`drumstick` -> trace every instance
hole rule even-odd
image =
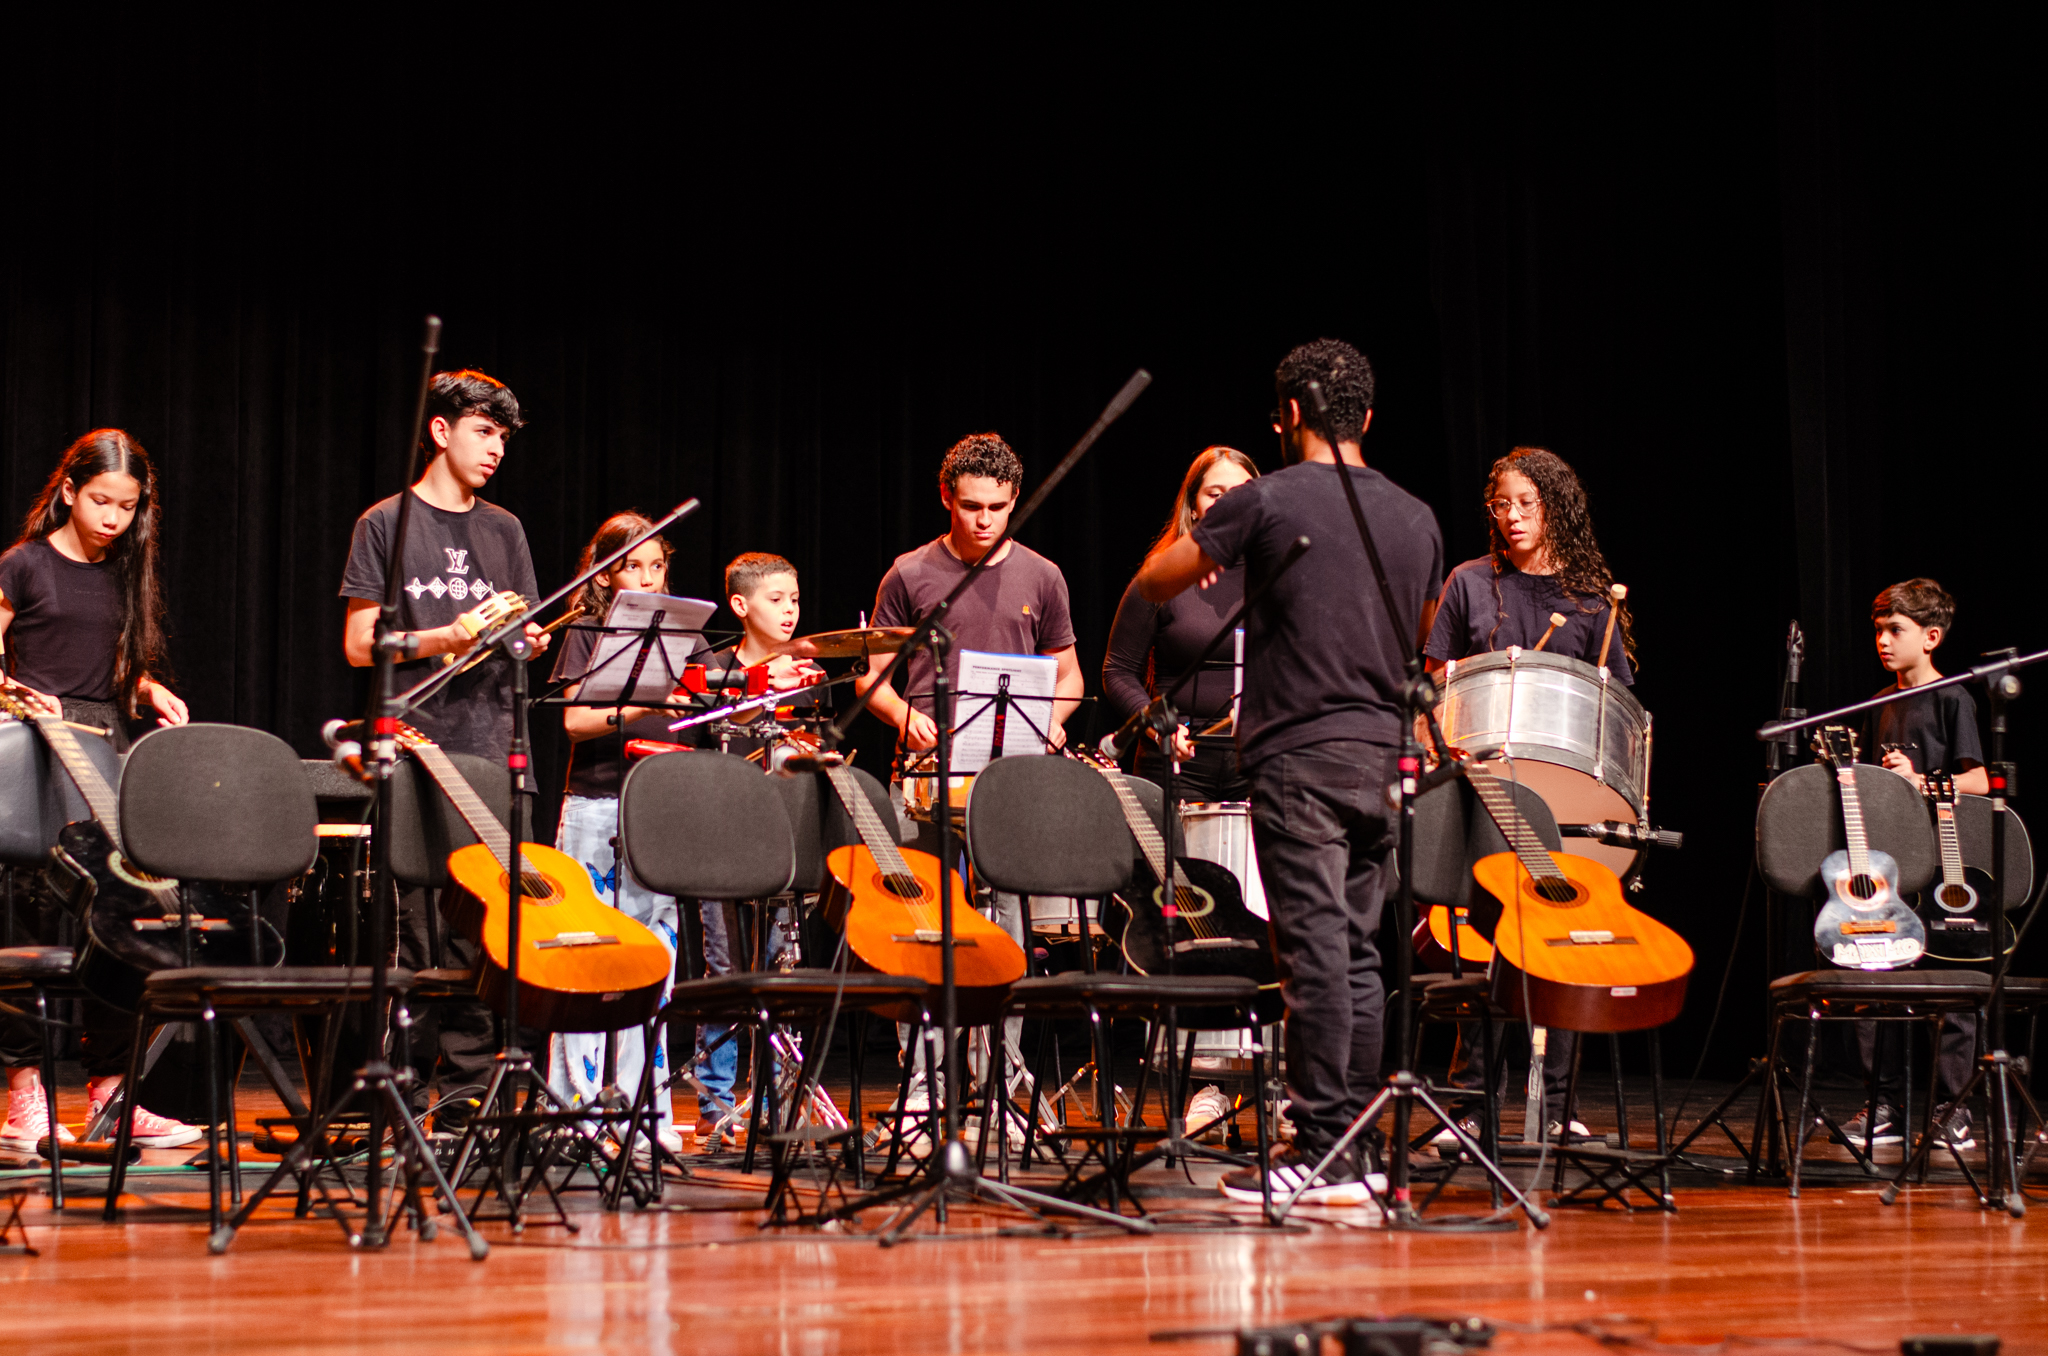
[[[1533,648],[1536,652],[1543,650],[1548,641],[1557,629],[1566,624],[1566,617],[1560,613],[1554,612],[1549,616],[1549,626]]]
[[[1611,601],[1597,667],[1605,668],[1620,603],[1626,598],[1628,590],[1626,586],[1616,583],[1610,586],[1609,591]]]

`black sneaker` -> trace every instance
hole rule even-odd
[[[1976,1142],[1972,1129],[1970,1113],[1967,1108],[1957,1108],[1938,1131],[1939,1143],[1945,1147],[1959,1152],[1975,1148]]]
[[[1903,1143],[1903,1135],[1897,1123],[1897,1113],[1889,1103],[1880,1100],[1876,1105],[1874,1118],[1870,1115],[1868,1107],[1859,1110],[1853,1118],[1843,1126],[1839,1142],[1846,1142],[1858,1148],[1866,1149],[1873,1146],[1897,1145]]]
[[[1295,1198],[1296,1203],[1351,1206],[1369,1204],[1368,1180],[1373,1191],[1384,1192],[1387,1186],[1384,1174],[1375,1173],[1363,1177],[1351,1155],[1339,1155],[1305,1192],[1301,1190],[1321,1153],[1311,1158],[1288,1145],[1272,1154],[1269,1167],[1272,1195],[1277,1199]],[[1227,1198],[1256,1204],[1262,1200],[1260,1170],[1253,1168],[1224,1173],[1218,1187]]]

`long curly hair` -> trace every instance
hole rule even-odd
[[[1246,453],[1225,445],[1213,445],[1200,452],[1190,465],[1180,486],[1172,515],[1148,548],[1148,557],[1191,533],[1195,520],[1195,505],[1205,478],[1217,462],[1226,460],[1239,467],[1252,479],[1257,479],[1260,473],[1254,460]]]
[[[111,472],[130,476],[141,490],[130,527],[108,546],[105,559],[113,575],[120,600],[120,624],[112,681],[115,700],[131,719],[138,715],[138,686],[145,676],[167,683],[170,678],[164,629],[165,608],[158,560],[161,510],[156,472],[144,448],[122,429],[104,428],[87,433],[68,448],[28,512],[16,544],[46,539],[72,518],[72,507],[62,498],[65,484],[76,493],[97,476]]]
[[[1501,480],[1511,471],[1527,478],[1535,488],[1542,506],[1544,527],[1542,543],[1559,588],[1585,615],[1597,615],[1609,604],[1608,590],[1614,579],[1596,540],[1584,488],[1573,469],[1553,452],[1543,447],[1519,446],[1491,465],[1482,504],[1499,497]],[[1510,567],[1507,544],[1497,521],[1487,509],[1498,623],[1506,615],[1499,593],[1499,577]],[[1617,631],[1632,668],[1638,660],[1630,610],[1625,600],[1618,606]]]

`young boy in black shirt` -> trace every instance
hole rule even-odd
[[[539,595],[528,545],[518,517],[477,497],[504,459],[507,441],[523,424],[516,396],[504,384],[480,372],[466,370],[436,374],[429,385],[426,432],[429,461],[421,479],[406,491],[415,497],[403,553],[398,626],[418,639],[417,658],[397,666],[396,683],[401,692],[436,667],[441,656],[460,655],[472,646],[475,634],[461,619],[497,591],[512,590],[531,600]],[[509,751],[512,728],[512,681],[505,662],[486,661],[453,679],[408,714],[406,720],[446,750],[503,760]],[[396,494],[366,509],[357,522],[340,591],[348,601],[343,647],[350,665],[371,665],[375,621],[385,590],[388,547],[399,517]],[[491,1014],[479,1003],[437,1005],[426,1019],[438,1027],[438,1049],[455,1081],[483,1086],[496,1045]],[[435,906],[422,890],[407,896],[400,923],[400,964],[416,969],[429,964],[424,909]],[[458,1132],[466,1122],[468,1105],[445,1100],[447,1110],[436,1109],[436,1132]],[[476,960],[471,942],[450,938],[443,963],[466,968]],[[531,622],[525,629],[538,654],[550,638]],[[421,1076],[421,1095],[433,1072],[430,1055]],[[418,1037],[414,1048],[423,1053],[433,1047]]]
[[[1377,939],[1393,839],[1387,799],[1403,719],[1406,658],[1419,643],[1423,609],[1444,580],[1441,536],[1431,509],[1365,464],[1359,447],[1370,423],[1374,379],[1367,358],[1348,345],[1327,339],[1293,350],[1275,372],[1285,467],[1217,499],[1194,531],[1148,559],[1137,580],[1143,597],[1161,603],[1242,560],[1248,595],[1274,582],[1265,602],[1247,617],[1245,685],[1237,730],[1241,762],[1251,782],[1254,832],[1286,1005],[1287,1074],[1297,1140],[1265,1166],[1276,1192],[1295,1192],[1380,1086],[1385,998]],[[1359,1163],[1337,1162],[1299,1199],[1330,1204],[1363,1204],[1368,1198]],[[1389,576],[1398,615],[1387,616],[1339,476],[1351,480]],[[1260,1169],[1225,1173],[1220,1188],[1235,1200],[1260,1200]],[[1301,534],[1313,547],[1285,574],[1273,573]],[[1318,381],[1329,405],[1316,414],[1307,387]]]
[[[1972,696],[1964,686],[1952,686],[1889,704],[1867,714],[1861,733],[1861,758],[1878,762],[1920,788],[1929,770],[1949,771],[1959,794],[1986,795],[1990,789]],[[1919,577],[1886,588],[1874,599],[1872,615],[1880,661],[1895,678],[1876,695],[1921,687],[1941,677],[1931,658],[1954,622],[1955,600],[1934,579]],[[1903,1047],[1896,1037],[1880,1038],[1877,1022],[1858,1022],[1857,1036],[1866,1071],[1878,1086],[1875,1124],[1865,1107],[1844,1128],[1845,1136],[1858,1146],[1902,1143],[1904,1134],[1896,1113],[1905,1093]],[[1952,1097],[1969,1078],[1978,1025],[1974,1012],[1949,1016],[1935,1057],[1939,1097]],[[1957,1150],[1974,1146],[1968,1108],[1957,1108],[1938,1132]]]

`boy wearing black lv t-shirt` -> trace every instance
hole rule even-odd
[[[473,644],[473,633],[460,619],[498,591],[512,590],[532,600],[538,591],[524,530],[516,516],[476,497],[501,464],[509,437],[523,425],[516,397],[504,384],[478,371],[438,373],[431,381],[426,412],[428,465],[420,480],[407,490],[414,498],[401,558],[398,628],[417,638],[417,658],[396,666],[396,688],[402,691],[433,670],[442,656],[462,654]],[[510,675],[506,664],[493,659],[455,677],[405,718],[444,749],[500,760],[509,752],[513,713]],[[401,501],[394,494],[363,512],[356,525],[340,591],[349,601],[343,647],[352,666],[371,665],[376,616],[385,592],[388,552]],[[480,1003],[438,1005],[427,1019],[438,1026],[438,1047],[452,1086],[486,1082],[496,1043],[490,1011]],[[429,965],[424,911],[434,905],[424,891],[413,891],[400,911],[400,963],[414,969]],[[457,1131],[468,1118],[467,1100],[436,1110],[436,1132]],[[473,943],[449,938],[443,964],[466,968],[476,963]],[[421,1097],[434,1072],[428,1041],[415,1039],[426,1067],[419,1070]],[[537,654],[549,638],[530,622],[526,628]]]
[[[1897,701],[1867,714],[1861,733],[1861,758],[1879,763],[1920,787],[1930,771],[1950,772],[1958,794],[1985,795],[1990,790],[1973,698],[1964,687],[1954,686]],[[1885,589],[1875,598],[1872,615],[1880,661],[1896,678],[1876,695],[1921,687],[1941,677],[1931,659],[1952,624],[1956,600],[1930,578],[1915,578]],[[1880,1038],[1877,1022],[1858,1022],[1857,1039],[1867,1073],[1877,1085],[1876,1145],[1902,1143],[1904,1133],[1896,1112],[1906,1092],[1903,1047],[1896,1035]],[[1978,1021],[1973,1012],[1948,1017],[1935,1059],[1939,1098],[1953,1097],[1967,1080],[1975,1051]],[[1974,1145],[1968,1108],[1957,1108],[1938,1132],[1958,1150]],[[1865,1110],[1844,1127],[1845,1135],[1860,1147],[1874,1136]]]

